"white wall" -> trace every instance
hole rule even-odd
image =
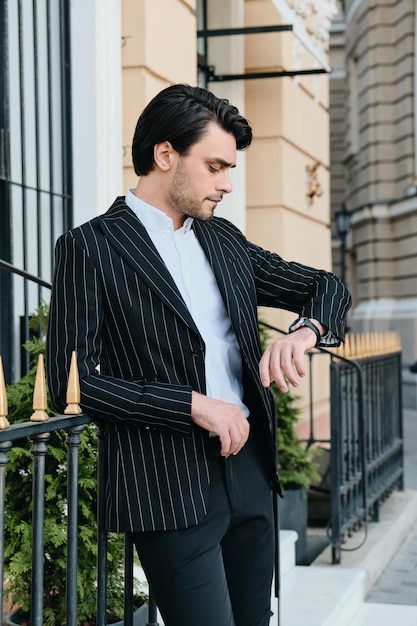
[[[99,214],[105,212],[116,196],[123,193],[122,182],[122,102],[121,79],[121,13],[120,0],[108,0],[104,2],[97,0],[73,0],[71,4],[72,89],[74,225],[78,225]]]

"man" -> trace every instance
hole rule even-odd
[[[275,407],[269,385],[274,379],[282,392],[288,391],[287,382],[296,387],[305,370],[304,353],[316,345],[338,345],[343,338],[344,322],[351,298],[342,283],[331,274],[286,261],[250,243],[232,223],[212,215],[224,194],[231,192],[230,169],[236,165],[236,150],[249,147],[253,131],[237,109],[204,89],[177,84],[162,91],[150,102],[138,120],[133,143],[133,161],[139,180],[135,189],[116,200],[108,212],[62,236],[57,242],[55,277],[51,303],[47,355],[49,388],[56,408],[63,412],[71,353],[76,349],[79,368],[82,410],[104,422],[108,469],[107,494],[108,530],[131,533],[166,626],[266,626],[269,622],[274,546],[272,490],[280,491],[276,470]],[[257,315],[257,305],[283,307],[300,316],[289,335],[269,346],[261,356]]]

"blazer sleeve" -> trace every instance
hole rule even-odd
[[[331,272],[310,267],[299,263],[286,261],[277,254],[266,251],[256,245],[248,243],[249,252],[254,272],[258,306],[276,307],[291,311],[302,317],[313,318],[320,321],[336,339],[330,343],[337,346],[344,341],[346,317],[351,305],[351,295],[341,280]]]
[[[150,429],[164,430],[184,436],[191,435],[191,387],[143,380],[139,381],[127,380],[101,375],[99,370],[102,353],[101,331],[104,317],[102,286],[95,266],[91,261],[87,244],[83,245],[69,232],[58,239],[55,250],[55,266],[47,335],[46,370],[49,391],[53,405],[58,412],[63,413],[66,405],[66,391],[72,352],[76,351],[79,372],[82,410],[96,418],[127,422]]]

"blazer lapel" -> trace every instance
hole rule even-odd
[[[156,249],[146,230],[138,218],[126,205],[123,198],[119,196],[108,212],[98,218],[100,226],[109,243],[120,255],[125,261],[158,296],[171,309],[189,326],[198,334],[198,330],[184,301],[171,275]]]

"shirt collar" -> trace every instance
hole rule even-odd
[[[128,206],[136,215],[148,231],[166,233],[187,234],[191,229],[193,222],[193,218],[189,217],[186,218],[182,227],[176,231],[174,231],[172,218],[162,211],[138,198],[133,192],[133,190],[128,190],[125,201]]]

